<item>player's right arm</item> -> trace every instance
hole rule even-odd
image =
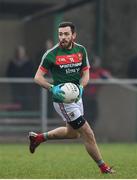
[[[53,95],[53,97],[57,99],[61,102],[64,100],[64,96],[62,91],[61,90],[59,85],[55,86],[49,83],[48,81],[44,76],[46,73],[43,71],[42,71],[40,67],[39,67],[34,78],[34,81],[39,85],[44,88],[49,90]]]
[[[50,68],[51,65],[49,55],[49,51],[47,51],[43,56],[41,62],[37,71],[35,75],[34,80],[37,84],[44,88],[49,90],[51,89],[53,85],[49,83],[47,79],[46,80],[45,76],[48,72]]]
[[[50,90],[51,89],[53,85],[48,82],[48,80],[43,76],[47,73],[43,71],[42,71],[40,67],[39,67],[35,75],[34,80],[37,84],[46,89]]]
[[[61,90],[59,85],[55,86],[53,84],[49,83],[47,79],[46,80],[45,76],[52,67],[54,64],[52,62],[52,58],[54,58],[53,54],[51,53],[49,52],[51,51],[48,51],[43,55],[42,60],[38,69],[35,75],[34,80],[37,84],[46,89],[50,91],[53,95],[53,97],[61,101],[64,99],[63,92]]]

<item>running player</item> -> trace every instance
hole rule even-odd
[[[44,54],[40,65],[36,73],[35,78],[35,82],[52,93],[53,97],[53,103],[54,107],[57,112],[62,118],[66,123],[66,127],[60,127],[50,131],[43,133],[39,134],[32,132],[29,133],[30,146],[29,147],[31,153],[34,153],[36,148],[43,142],[53,139],[69,139],[78,138],[81,136],[84,142],[87,151],[92,159],[96,162],[102,173],[112,173],[115,171],[105,163],[102,157],[96,142],[94,134],[88,123],[84,118],[83,106],[82,99],[83,88],[87,85],[89,78],[89,68],[90,68],[87,55],[86,49],[82,45],[75,43],[76,35],[75,27],[73,23],[69,22],[63,22],[59,24],[58,31],[59,43],[49,50]],[[69,104],[63,103],[63,96],[62,92],[59,87],[59,84],[69,82],[74,83],[78,85],[80,90],[80,93],[79,97],[75,103],[71,103]],[[50,71],[53,78],[54,84],[50,84],[44,76]]]

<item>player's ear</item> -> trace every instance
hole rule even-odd
[[[73,41],[75,41],[76,37],[76,32],[74,32],[72,36],[73,36]]]

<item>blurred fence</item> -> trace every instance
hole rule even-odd
[[[137,140],[137,90],[136,86],[137,82],[136,80],[120,79],[119,80],[113,79],[108,80],[94,80],[90,81],[89,85],[85,89],[83,98],[85,107],[85,115],[92,127],[94,123],[94,131],[98,140],[110,142],[121,141],[131,142]],[[33,79],[25,78],[19,79],[21,78],[0,78],[0,141],[3,142],[19,141],[23,141],[27,139],[27,135],[29,131],[34,131],[39,132],[53,129],[63,124],[63,122],[59,117],[54,110],[52,103],[51,94],[47,91],[45,89],[41,88],[34,83]]]

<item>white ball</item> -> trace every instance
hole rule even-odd
[[[63,85],[62,83],[61,90],[64,92],[64,96],[65,98],[63,102],[66,103],[70,103],[75,102],[75,101],[79,95],[79,88],[77,87],[78,86],[73,83],[64,83]]]

